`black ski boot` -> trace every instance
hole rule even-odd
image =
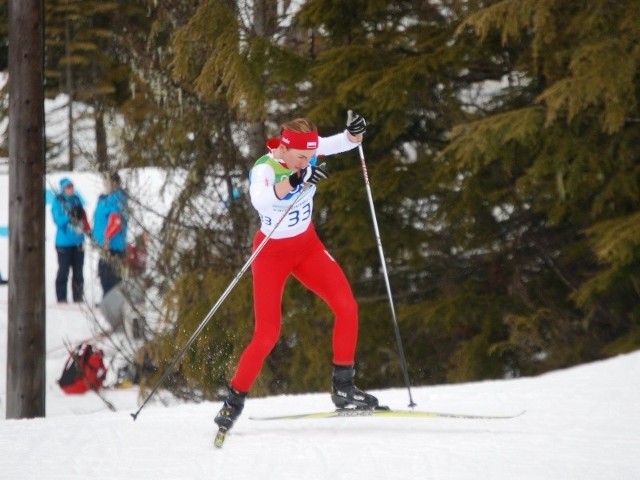
[[[356,387],[354,383],[355,373],[355,368],[352,366],[334,366],[333,375],[333,386],[331,399],[337,408],[343,408],[352,407],[364,409],[375,409],[379,408],[379,403],[377,398],[372,395],[365,392]]]
[[[216,416],[214,422],[222,429],[229,430],[243,411],[246,395],[246,393],[239,392],[229,386],[229,392],[221,409]]]

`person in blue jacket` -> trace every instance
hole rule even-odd
[[[74,303],[83,301],[84,279],[83,275],[84,259],[84,236],[91,233],[84,208],[80,199],[75,192],[73,182],[66,177],[60,180],[60,192],[55,195],[52,204],[52,215],[57,228],[55,243],[58,260],[58,270],[55,283],[57,300],[60,303],[67,303],[67,288],[70,269],[72,272],[72,295]]]
[[[99,196],[94,215],[93,239],[102,250],[98,265],[98,273],[103,290],[104,296],[121,281],[123,264],[126,255],[128,218],[127,207],[127,196],[122,187],[120,176],[115,172],[108,180],[108,192]]]

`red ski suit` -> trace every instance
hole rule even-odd
[[[269,239],[252,264],[255,324],[253,337],[241,356],[236,372],[230,383],[233,388],[240,392],[249,392],[259,374],[266,359],[278,341],[281,325],[281,305],[285,284],[290,275],[325,301],[335,315],[332,340],[333,350],[333,363],[337,365],[354,365],[358,333],[358,306],[343,270],[331,256],[317,235],[311,220],[315,185],[297,189],[283,199],[278,199],[273,192],[273,185],[293,173],[268,154],[257,161],[251,173],[251,195],[253,204],[260,214],[262,226],[255,236],[253,246],[254,250],[264,239],[292,202],[296,202],[282,223]],[[320,139],[319,154],[332,154],[354,148],[358,145],[350,142],[344,133]]]
[[[248,392],[259,374],[265,360],[278,341],[281,324],[281,302],[286,280],[292,275],[310,290],[315,293],[327,303],[335,315],[335,321],[333,331],[333,363],[339,365],[353,365],[358,333],[358,307],[346,277],[341,268],[329,254],[317,235],[312,224],[305,233],[292,238],[269,240],[252,265],[255,319],[255,328],[252,340],[242,354],[236,373],[231,382],[232,387],[241,392]],[[254,248],[265,238],[264,232],[258,231],[254,240]]]

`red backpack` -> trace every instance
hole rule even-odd
[[[58,382],[63,391],[68,394],[79,394],[84,393],[89,390],[98,390],[103,387],[103,383],[107,373],[103,358],[103,354],[102,350],[96,349],[90,344],[86,343],[81,343],[69,356],[67,360],[61,377]]]

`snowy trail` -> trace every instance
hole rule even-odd
[[[78,310],[48,309],[47,400],[47,419],[0,421],[0,478],[6,480],[39,479],[115,479],[119,480],[231,478],[235,480],[280,479],[384,479],[395,478],[531,480],[553,479],[636,480],[640,477],[640,437],[638,430],[640,423],[640,352],[532,378],[413,388],[413,396],[419,409],[472,414],[512,414],[527,409],[524,416],[508,420],[414,419],[400,418],[336,418],[311,420],[251,421],[249,417],[325,411],[332,408],[328,393],[248,399],[244,413],[220,450],[213,448],[214,425],[212,419],[220,404],[175,404],[165,408],[158,402],[148,404],[134,423],[130,415],[138,406],[138,389],[104,391],[105,395],[119,411],[111,414],[95,394],[67,396],[56,385],[66,354],[54,348],[64,336],[83,339],[91,333],[92,324]],[[373,391],[385,404],[404,410],[408,402],[406,389]],[[6,357],[0,358],[0,407],[4,410]],[[0,308],[0,347],[6,344],[7,308]]]
[[[150,404],[134,423],[129,414],[133,408],[119,412],[56,416],[48,419],[9,421],[0,424],[0,459],[2,478],[13,479],[196,479],[200,478],[269,479],[435,478],[440,479],[637,479],[640,466],[638,458],[640,413],[637,403],[640,387],[626,380],[640,374],[640,352],[535,378],[414,389],[414,397],[420,408],[449,412],[506,414],[525,407],[528,413],[512,420],[345,418],[256,422],[248,419],[250,415],[308,412],[330,408],[327,394],[316,394],[249,399],[243,415],[220,451],[211,445],[215,429],[212,419],[218,405],[210,403],[164,407]],[[400,408],[406,404],[406,390],[375,391],[385,401]],[[106,392],[132,397],[134,391]]]

